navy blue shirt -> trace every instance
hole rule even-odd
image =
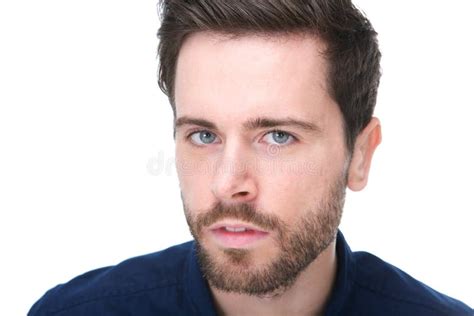
[[[162,251],[130,259],[115,266],[94,270],[77,277],[48,291],[29,311],[29,316],[52,315],[60,316],[123,315],[217,315],[208,285],[202,275],[195,252],[195,244],[191,241]],[[474,316],[473,309],[459,301],[442,294],[416,280],[397,268],[366,252],[352,252],[346,242],[341,232],[338,232],[336,246],[338,266],[334,289],[326,306],[325,315],[369,315],[386,316],[396,315],[409,316],[439,315],[452,316]]]

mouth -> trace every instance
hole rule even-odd
[[[270,233],[259,228],[255,227],[251,225],[240,223],[234,223],[227,222],[225,223],[219,223],[212,225],[209,229],[213,238],[221,247],[228,248],[247,248],[252,246],[263,239],[269,236]]]

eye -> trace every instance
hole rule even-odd
[[[290,144],[296,140],[295,137],[288,133],[283,131],[276,130],[268,133],[264,136],[265,141],[270,144],[279,145],[286,145]]]
[[[191,133],[188,137],[192,140],[192,142],[198,145],[204,145],[211,144],[216,140],[217,136],[213,133],[209,131],[205,130],[195,132]]]

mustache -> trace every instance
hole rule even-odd
[[[254,205],[245,203],[226,205],[221,202],[217,202],[212,208],[197,215],[195,219],[195,226],[198,233],[205,227],[207,227],[223,219],[234,219],[244,221],[255,225],[265,230],[280,230],[283,228],[284,224],[279,218],[273,215],[263,213],[257,210]]]

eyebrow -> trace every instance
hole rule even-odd
[[[195,125],[203,127],[210,129],[217,129],[216,125],[210,121],[209,121],[205,119],[197,118],[193,118],[186,116],[184,116],[177,119],[174,124],[174,128],[175,130],[184,125]]]
[[[301,120],[293,118],[276,119],[272,118],[264,117],[257,117],[259,118],[250,119],[243,124],[244,128],[248,130],[263,128],[271,128],[281,126],[292,126],[300,128],[307,131],[314,132],[321,132],[321,128],[313,123],[311,122]]]
[[[258,117],[256,118],[250,119],[243,123],[244,129],[249,130],[253,130],[261,128],[273,128],[281,126],[293,126],[310,132],[314,132],[319,133],[322,131],[320,127],[311,122],[301,120],[293,118],[288,118],[280,119],[265,117]],[[195,118],[184,116],[179,118],[175,121],[174,128],[175,131],[180,127],[184,125],[195,125],[214,130],[217,130],[217,126],[212,122],[208,120],[200,118]]]

